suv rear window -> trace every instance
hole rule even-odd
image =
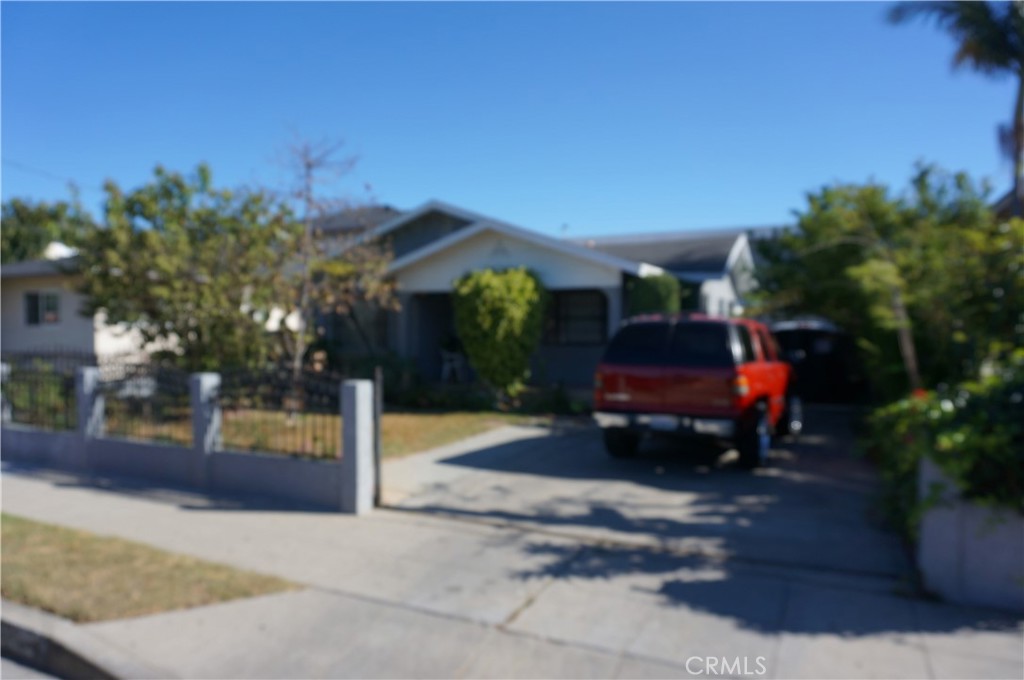
[[[649,365],[663,363],[670,327],[668,323],[634,323],[626,326],[619,331],[612,340],[607,349],[603,358],[603,362],[623,365]]]
[[[670,360],[673,365],[703,368],[722,367],[733,367],[734,359],[727,327],[724,323],[699,323],[685,322],[676,324],[671,343]]]

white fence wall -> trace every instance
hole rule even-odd
[[[127,476],[216,493],[245,493],[360,515],[372,509],[375,483],[373,408],[373,382],[364,380],[346,381],[340,385],[343,437],[342,460],[305,460],[282,455],[218,451],[220,415],[215,398],[218,374],[194,374],[191,379],[194,446],[189,447],[108,438],[103,435],[103,398],[99,390],[98,368],[80,368],[76,377],[78,424],[76,432],[48,431],[5,421],[0,428],[0,447],[4,458],[71,470]]]

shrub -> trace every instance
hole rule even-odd
[[[650,313],[675,313],[681,310],[681,288],[679,280],[670,274],[662,274],[654,276],[633,279],[627,284],[628,300],[628,315],[634,315]]]
[[[915,536],[918,517],[932,499],[918,497],[917,470],[921,458],[927,456],[952,480],[961,496],[978,504],[1011,509],[1024,514],[1024,351],[1019,351],[981,380],[964,383],[952,389],[920,393],[876,410],[868,419],[868,452],[879,461],[886,484],[886,509],[908,535]]]
[[[539,279],[524,267],[495,272],[489,269],[469,273],[456,281],[453,296],[456,330],[471,365],[483,381],[498,392],[499,398],[513,397],[520,391],[529,375],[529,361],[540,342],[546,293]]]

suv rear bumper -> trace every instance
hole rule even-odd
[[[726,439],[733,438],[737,431],[736,421],[732,419],[725,419],[649,413],[625,413],[596,411],[592,416],[600,428],[622,428],[687,435],[702,436]]]

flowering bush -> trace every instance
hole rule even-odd
[[[999,367],[994,367],[980,380],[964,383],[954,388],[921,393],[878,409],[868,417],[868,451],[880,464],[887,485],[886,504],[888,510],[912,536],[920,514],[930,499],[919,499],[917,491],[917,470],[920,459],[927,455],[955,483],[960,494],[978,504],[1008,508],[1024,514],[1024,350],[1018,350]]]

